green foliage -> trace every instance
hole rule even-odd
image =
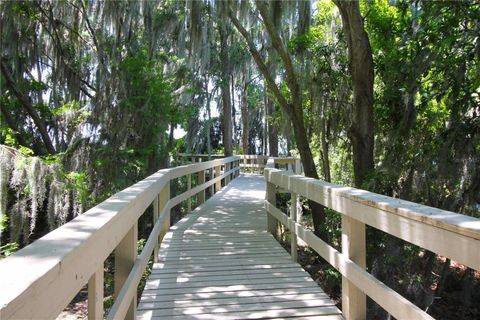
[[[4,144],[8,146],[14,146],[16,145],[16,141],[14,137],[13,130],[10,128],[2,128],[2,135],[4,138]]]
[[[3,258],[5,258],[17,251],[19,247],[17,243],[13,242],[14,243],[8,243],[5,245],[0,246],[0,260]]]

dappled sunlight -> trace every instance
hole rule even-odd
[[[199,213],[188,216],[179,224],[171,228],[159,253],[159,263],[155,264],[151,274],[147,282],[138,308],[139,316],[143,319],[154,317],[178,317],[184,319],[228,319],[302,316],[306,317],[329,314],[340,315],[339,311],[305,271],[296,264],[291,262],[291,258],[266,230],[266,214],[264,209],[265,183],[260,175],[242,175],[200,207]]]

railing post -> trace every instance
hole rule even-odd
[[[191,197],[188,197],[187,202],[187,214],[191,213],[192,205]],[[191,174],[188,174],[187,177],[187,191],[191,189]],[[200,176],[200,171],[199,174]]]
[[[153,225],[155,226],[159,218],[160,209],[159,196],[157,195],[153,202]],[[158,250],[159,250],[158,246],[158,242],[157,242],[154,247],[153,256],[154,263],[157,263],[158,261]]]
[[[220,176],[221,174],[221,166],[219,165],[215,167],[215,178]],[[216,194],[219,190],[220,192],[221,186],[221,179],[215,183],[215,192]]]
[[[115,262],[114,285],[114,297],[116,298],[118,295],[134,264],[137,253],[138,227],[136,222],[130,229],[115,249]],[[131,302],[125,319],[136,319],[136,293]]]
[[[276,186],[273,184],[267,181],[266,186],[266,195],[267,201],[271,203],[272,205],[276,206]],[[268,211],[266,212],[267,216],[267,231],[271,233],[271,234],[275,236],[276,234],[276,229],[277,225],[276,220]]]
[[[197,205],[200,205],[204,203],[205,201],[205,189],[204,189],[198,193],[197,200]],[[206,171],[202,170],[198,172],[198,185],[201,185],[205,183],[205,172]]]
[[[160,213],[166,205],[167,203],[170,199],[170,182],[167,182],[161,191],[158,198],[159,198],[159,207]],[[168,231],[170,227],[170,210],[168,210],[168,211],[159,235],[158,243],[160,243],[165,235]]]
[[[247,172],[247,161],[248,163],[247,158],[244,154],[243,156],[243,162],[244,166],[243,167],[243,171],[244,173]]]
[[[211,180],[215,177],[213,175],[214,173],[213,168],[210,168],[209,171],[209,180]],[[212,185],[209,187],[210,191],[210,196],[211,198],[214,194],[214,185]]]
[[[290,216],[294,222],[298,222],[299,204],[299,196],[295,193],[291,192]],[[297,236],[295,232],[295,230],[290,230],[291,232],[291,252],[292,260],[297,263],[298,257],[298,251],[297,253],[298,243]],[[300,160],[296,159],[295,162],[295,174],[300,174]]]
[[[88,320],[99,320],[103,319],[103,315],[104,311],[103,307],[104,287],[104,267],[103,262],[98,270],[92,275],[88,282]]]
[[[290,230],[291,234],[291,254],[292,260],[293,262],[297,262],[298,257],[297,250],[297,236],[294,228]],[[297,222],[297,209],[298,195],[295,193],[291,192],[290,216],[290,218],[295,222]]]
[[[342,253],[348,258],[365,269],[366,263],[365,225],[362,223],[352,218],[342,214]],[[358,288],[344,277],[342,277],[342,312],[346,320],[355,320],[366,319],[366,295]]]
[[[225,163],[225,173],[228,173],[230,171],[231,163]],[[230,180],[230,174],[227,174],[225,177],[225,186],[229,184]]]

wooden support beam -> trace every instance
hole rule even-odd
[[[159,207],[160,213],[170,199],[170,183],[167,183],[163,188],[160,193],[159,196]],[[159,235],[159,238],[158,243],[161,243],[162,240],[165,235],[168,231],[170,227],[170,222],[171,218],[170,214],[170,210],[165,214],[167,215],[164,221],[162,229]]]
[[[351,260],[364,269],[366,266],[366,257],[365,224],[345,215],[342,215],[342,252],[345,257]],[[359,320],[366,319],[366,295],[350,281],[345,277],[342,276],[342,308],[343,314],[346,320]]]
[[[153,204],[153,223],[154,227],[159,218],[159,213],[160,211],[159,206],[160,208],[159,200],[159,196],[158,196],[154,199]],[[157,242],[154,247],[153,257],[154,263],[157,263],[158,261],[158,254],[159,246],[158,242]]]
[[[187,214],[191,213],[192,207],[192,201],[191,197],[188,197],[187,202]],[[190,190],[191,188],[191,174],[188,174],[187,177],[187,190]]]
[[[213,174],[214,176],[214,171],[211,167],[209,170],[209,180],[211,180],[214,178]],[[214,185],[212,185],[209,187],[210,193],[210,197],[212,197],[213,196],[215,191],[214,189]]]
[[[115,249],[115,262],[114,285],[114,297],[117,297],[134,264],[137,254],[138,229],[138,225],[136,222]],[[125,319],[131,320],[136,319],[136,294],[131,302]]]
[[[273,184],[267,181],[266,186],[266,199],[269,203],[276,204],[276,186]],[[267,218],[267,231],[271,233],[271,234],[275,236],[276,234],[277,220],[267,211],[266,210]]]
[[[292,192],[291,195],[290,213],[290,217],[296,224],[297,220],[297,211],[298,195]],[[293,262],[297,262],[298,257],[297,248],[297,236],[295,230],[290,230],[291,234],[291,254],[292,260]]]
[[[198,193],[197,196],[197,205],[200,205],[204,203],[205,201],[205,189],[204,189]],[[202,170],[198,172],[198,184],[199,186],[205,183],[205,172],[206,171]]]
[[[225,163],[224,169],[226,174],[230,169],[231,163]],[[227,186],[229,184],[230,180],[230,174],[227,174],[225,177],[225,186]]]
[[[88,320],[102,320],[104,311],[103,307],[104,289],[104,267],[103,262],[98,270],[91,276],[88,282]]]
[[[215,183],[215,193],[219,192],[221,189],[221,180],[219,180],[219,181]],[[220,165],[215,167],[215,177],[217,177],[221,175],[221,169]]]

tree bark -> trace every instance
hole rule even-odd
[[[220,29],[220,41],[221,47],[220,51],[221,61],[221,72],[222,76],[221,85],[222,95],[223,117],[223,135],[224,155],[229,156],[233,155],[232,134],[232,108],[230,92],[229,58],[228,49],[228,36],[225,24],[225,22],[220,22],[219,31]]]
[[[278,129],[276,124],[271,120],[267,119],[268,137],[269,152],[269,156],[274,157],[278,157]],[[270,118],[275,112],[275,107],[273,99],[269,96],[267,94],[266,101],[267,105],[266,106],[267,114]]]
[[[55,154],[56,152],[50,137],[48,134],[45,123],[40,117],[28,96],[24,95],[17,86],[8,68],[3,60],[1,62],[1,70],[5,78],[7,85],[17,98],[26,111],[31,117],[38,129],[47,150],[51,154]]]
[[[242,83],[241,102],[241,106],[242,128],[242,144],[243,154],[249,154],[249,130],[248,111],[247,92],[248,84],[246,79],[246,75],[245,72],[242,76]]]
[[[374,170],[374,128],[373,97],[374,67],[371,48],[368,35],[365,31],[358,1],[346,1],[334,0],[334,2],[339,9],[341,16],[348,50],[349,62],[354,94],[353,101],[352,123],[349,131],[349,137],[352,143],[353,151],[354,182],[356,187],[360,187],[369,173]]]
[[[327,99],[325,96],[321,98],[324,100],[321,103],[319,115],[320,119],[321,141],[322,150],[321,154],[322,162],[322,166],[324,177],[327,182],[331,182],[331,174],[329,158],[329,153],[328,130],[328,126],[326,118],[326,114],[325,110],[327,107]]]

